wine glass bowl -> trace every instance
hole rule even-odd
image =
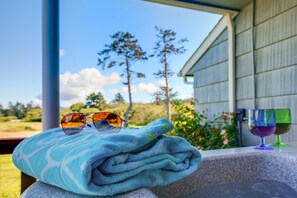
[[[273,148],[265,144],[265,141],[264,137],[271,135],[275,132],[276,126],[276,122],[275,111],[272,109],[250,109],[248,112],[248,127],[252,134],[261,138],[261,142],[259,145],[255,147],[255,149],[266,150],[273,150]]]
[[[286,133],[290,130],[291,126],[291,122],[292,120],[291,116],[291,112],[289,108],[284,108],[282,109],[275,109],[276,125],[276,129],[274,134],[276,135],[276,142],[272,144],[271,145],[271,146],[278,147],[288,147],[288,144],[283,143],[281,140],[280,134],[281,135]]]

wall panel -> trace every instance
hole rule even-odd
[[[224,81],[219,83],[213,84],[207,86],[201,87],[196,88],[195,91],[197,92],[197,96],[201,104],[202,103],[208,103],[224,101],[228,101],[228,81]]]
[[[203,86],[220,82],[228,80],[228,62],[226,61],[221,63],[220,63],[199,71],[200,72],[196,72],[194,76],[196,80],[194,86],[195,87],[199,87]]]
[[[256,0],[256,8],[255,12],[256,16],[257,16],[255,20],[256,24],[262,23],[264,21],[268,20],[281,13],[296,6],[297,5],[297,1],[295,0]]]
[[[236,78],[238,78],[243,77],[248,75],[252,75],[253,69],[253,65],[252,52],[249,52],[249,53],[236,57]]]
[[[235,34],[238,34],[247,30],[251,28],[252,26],[252,19],[251,21],[252,13],[252,4],[249,4],[241,10],[239,15],[236,17],[235,22]]]
[[[241,78],[237,79],[236,83],[236,98],[237,100],[244,99],[249,99],[253,98],[254,91],[253,80],[253,76],[248,76]]]
[[[257,64],[256,72],[258,73],[272,70],[293,65],[297,65],[297,35],[289,39],[284,40],[284,41],[269,45],[256,51],[256,66]]]
[[[259,98],[276,96],[285,95],[297,94],[297,65],[294,66],[285,68],[277,70],[274,70],[267,72],[259,74],[256,77],[257,91],[257,97]]]
[[[256,49],[278,42],[291,37],[297,34],[297,7],[292,8],[286,11],[256,26]]]
[[[242,33],[238,34],[235,36],[236,40],[235,50],[236,52],[236,56],[238,56],[249,52],[252,51],[252,44],[251,40],[252,38],[251,33],[251,29],[249,29],[249,30]]]
[[[219,63],[228,60],[228,42],[226,41],[223,42],[209,49],[194,66],[189,72],[190,73],[196,72],[207,67],[209,67],[211,66]]]

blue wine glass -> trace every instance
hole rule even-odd
[[[259,145],[255,147],[255,149],[264,150],[273,150],[273,148],[265,144],[265,141],[264,137],[267,136],[271,135],[275,132],[276,128],[276,122],[275,111],[272,109],[252,109],[248,111],[248,127],[252,134],[261,138],[261,141]]]

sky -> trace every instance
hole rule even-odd
[[[193,87],[183,83],[183,79],[177,76],[177,74],[214,27],[222,16],[218,15],[138,0],[60,0],[60,106],[67,107],[77,102],[85,102],[86,96],[93,92],[100,91],[108,102],[114,99],[115,93],[121,93],[127,102],[128,100],[127,86],[121,83],[126,80],[120,76],[123,70],[122,66],[109,69],[103,69],[97,65],[98,53],[103,49],[105,44],[111,44],[111,35],[118,31],[129,32],[137,38],[139,44],[148,54],[152,54],[156,39],[156,33],[155,26],[165,29],[170,29],[176,32],[177,39],[186,38],[190,41],[183,44],[188,51],[184,54],[172,56],[170,60],[170,69],[175,73],[169,80],[174,92],[178,92],[178,98],[183,99],[193,97]],[[41,0],[0,0],[0,104],[6,107],[11,102],[33,103],[40,106],[42,102],[42,55]],[[138,63],[132,66],[133,70],[144,73],[146,78],[139,79],[135,78],[132,82],[132,102],[151,102],[153,98],[152,94],[159,90],[160,86],[164,85],[164,80],[156,78],[153,74],[162,68],[157,58],[152,58],[144,63]]]

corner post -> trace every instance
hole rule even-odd
[[[233,20],[231,14],[226,14],[225,17],[227,21],[228,33],[228,66],[228,71],[229,89],[229,112],[235,112],[235,33],[234,29]]]
[[[59,127],[59,110],[60,106],[59,101],[59,0],[43,0],[42,3],[42,119],[43,131],[51,128]]]

